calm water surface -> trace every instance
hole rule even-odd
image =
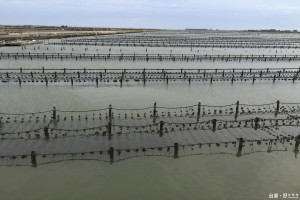
[[[41,166],[37,168],[27,167],[1,167],[0,193],[3,199],[76,199],[132,199],[136,200],[143,199],[236,199],[269,199],[269,193],[295,193],[300,191],[299,180],[299,159],[295,159],[292,152],[273,152],[271,153],[258,153],[238,158],[233,156],[223,155],[204,155],[194,156],[177,159],[158,157],[134,158],[111,165],[107,163],[92,161],[69,161]]]
[[[185,157],[177,159],[166,157],[147,157],[133,158],[112,164],[94,161],[68,161],[39,166],[35,168],[29,167],[0,167],[0,199],[10,200],[21,199],[25,200],[44,199],[133,199],[217,199],[269,199],[269,193],[300,193],[300,184],[299,161],[292,152],[260,152],[240,157],[229,155],[204,155]],[[217,105],[231,104],[238,100],[242,103],[257,104],[274,102],[278,100],[285,102],[300,102],[300,83],[282,82],[274,83],[257,83],[253,84],[249,82],[236,84],[226,83],[216,83],[212,85],[208,83],[195,84],[179,83],[166,85],[160,84],[137,85],[109,86],[78,86],[74,87],[66,86],[0,86],[0,112],[8,112],[17,113],[50,110],[55,103],[57,109],[70,110],[85,110],[106,107],[110,104],[119,108],[131,108],[151,106],[156,100],[159,106],[179,106],[192,105],[200,101],[204,104]],[[88,61],[0,60],[0,68],[80,68],[84,67],[89,68],[227,68],[300,67],[300,62],[173,62],[116,62]],[[275,54],[277,49],[205,49],[173,48],[171,53],[224,54]],[[40,46],[40,52],[45,52],[47,47],[52,52],[71,52],[72,47],[75,53],[84,51],[84,46],[65,46],[65,50],[61,51],[60,46],[46,46],[39,44],[33,46],[29,46],[23,51],[20,47],[0,48],[2,52],[34,52],[34,48]],[[146,48],[138,47],[112,47],[112,53],[145,53]],[[96,47],[88,46],[88,53],[108,53],[109,47]],[[170,48],[148,48],[148,53],[170,53]],[[277,54],[299,54],[299,50],[290,49],[277,50]]]

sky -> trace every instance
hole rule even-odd
[[[146,28],[169,29],[178,29],[193,28],[237,30],[258,29],[300,30],[300,0],[0,0],[0,24],[5,25],[52,25],[59,26],[64,25],[73,26],[123,28]]]

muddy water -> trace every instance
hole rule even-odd
[[[132,199],[136,200],[141,199],[242,199],[250,200],[255,199],[269,199],[269,193],[296,193],[300,191],[299,183],[299,159],[295,159],[293,153],[289,152],[273,152],[271,153],[259,153],[237,158],[233,156],[221,155],[214,155],[196,156],[181,158],[176,160],[171,158],[158,157],[134,158],[111,165],[106,163],[91,161],[69,161],[41,166],[37,168],[25,167],[1,167],[1,171],[0,192],[3,199],[52,199]]]
[[[104,86],[100,87],[92,86],[33,86],[2,86],[0,89],[1,94],[0,99],[1,103],[0,108],[1,112],[19,113],[26,112],[35,112],[45,110],[50,110],[55,103],[57,109],[68,110],[87,110],[101,108],[105,108],[110,104],[117,108],[141,108],[151,106],[157,101],[157,105],[170,107],[175,106],[182,106],[195,105],[199,101],[206,105],[223,105],[235,103],[238,99],[241,103],[254,104],[272,103],[278,100],[282,102],[299,102],[300,96],[299,92],[295,92],[300,90],[300,85],[296,83],[282,81],[274,84],[269,82],[253,84],[249,82],[244,82],[235,84],[227,83],[218,83],[212,84],[206,83],[196,84],[181,83],[166,85],[158,83],[156,84],[149,84],[144,87],[143,84],[124,86],[121,89],[118,84],[115,86]]]

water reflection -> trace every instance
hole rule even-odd
[[[173,146],[166,146],[146,148],[124,149],[115,149],[111,147],[106,151],[95,151],[71,153],[43,154],[39,154],[33,151],[28,155],[0,156],[0,166],[29,166],[36,167],[43,165],[65,161],[85,160],[100,161],[111,164],[138,157],[163,157],[177,159],[185,157],[207,155],[211,156],[218,155],[230,155],[239,158],[253,154],[262,153],[282,152],[293,153],[295,154],[295,159],[297,159],[299,143],[299,135],[295,142],[290,140],[289,144],[277,142],[272,140],[266,141],[246,142],[240,139],[238,143],[227,143],[205,144],[178,145],[176,142]]]

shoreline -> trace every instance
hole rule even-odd
[[[58,26],[56,30],[26,29],[12,28],[8,30],[3,27],[0,27],[0,47],[7,46],[19,46],[35,44],[42,43],[41,39],[42,40],[51,39],[58,39],[74,37],[93,36],[100,35],[123,34],[132,33],[136,33],[153,31],[155,30],[139,29],[118,29],[102,30],[96,29],[98,30],[91,30],[90,28],[77,30],[74,28],[70,29],[70,28],[66,30],[62,28],[59,31]]]

